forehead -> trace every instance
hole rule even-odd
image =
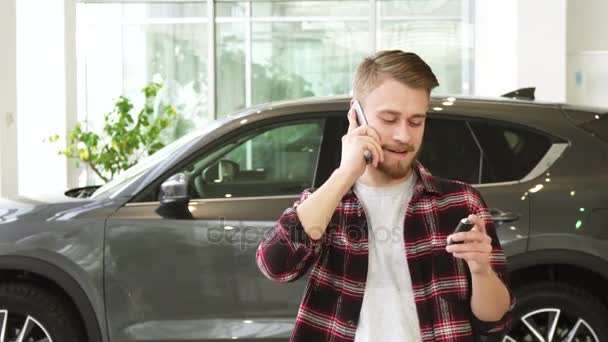
[[[408,115],[419,114],[423,114],[427,112],[429,104],[429,95],[425,89],[411,88],[393,79],[388,79],[375,88],[365,97],[364,102],[366,111],[372,113],[379,113],[385,111],[392,111],[402,113]]]

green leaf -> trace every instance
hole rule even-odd
[[[76,159],[77,167],[83,162],[101,174],[102,179],[107,180],[135,164],[140,156],[153,154],[165,145],[159,139],[161,132],[171,125],[172,120],[179,120],[177,111],[173,106],[160,104],[159,111],[155,113],[157,92],[162,88],[162,84],[151,82],[141,89],[145,96],[145,103],[136,116],[131,113],[134,107],[131,101],[124,96],[119,96],[111,110],[104,114],[104,124],[99,134],[88,129],[87,122],[78,122],[66,136],[67,147],[58,149],[57,154]],[[57,133],[48,137],[48,142],[56,142],[61,139]]]

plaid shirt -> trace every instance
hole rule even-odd
[[[368,266],[368,227],[363,207],[351,188],[343,198],[335,210],[323,237],[316,241],[309,238],[298,218],[295,208],[315,190],[305,190],[298,201],[284,212],[271,232],[260,244],[256,253],[257,265],[265,276],[277,282],[291,282],[301,277],[312,267],[309,280],[298,313],[291,341],[353,341],[355,336],[365,290]],[[475,336],[502,332],[510,326],[511,310],[499,321],[495,322],[482,322],[475,317],[470,308],[471,280],[466,262],[453,256],[445,251],[447,236],[452,233],[460,219],[472,213],[479,215],[485,221],[487,233],[492,239],[491,265],[498,276],[508,286],[506,279],[506,260],[488,210],[479,193],[472,187],[464,183],[436,178],[416,161],[414,168],[418,175],[412,198],[404,215],[404,237],[406,254],[423,341],[473,341]],[[511,309],[515,301],[511,295]]]

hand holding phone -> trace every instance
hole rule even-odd
[[[368,125],[368,121],[358,100],[355,100],[353,104],[353,108],[354,108],[356,114],[357,122],[359,126]],[[370,164],[372,162],[373,158],[372,154],[370,150],[365,150],[364,153],[364,157],[366,164]]]
[[[468,218],[462,218],[459,223],[455,229],[453,234],[461,232],[467,232],[471,230],[474,226],[474,222],[473,224]],[[449,245],[456,244],[461,244],[465,242],[461,241],[453,241],[450,239],[447,244]]]

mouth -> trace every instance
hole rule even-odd
[[[405,150],[394,150],[386,148],[384,148],[384,150],[393,155],[399,158],[405,158],[410,152],[411,151]]]

